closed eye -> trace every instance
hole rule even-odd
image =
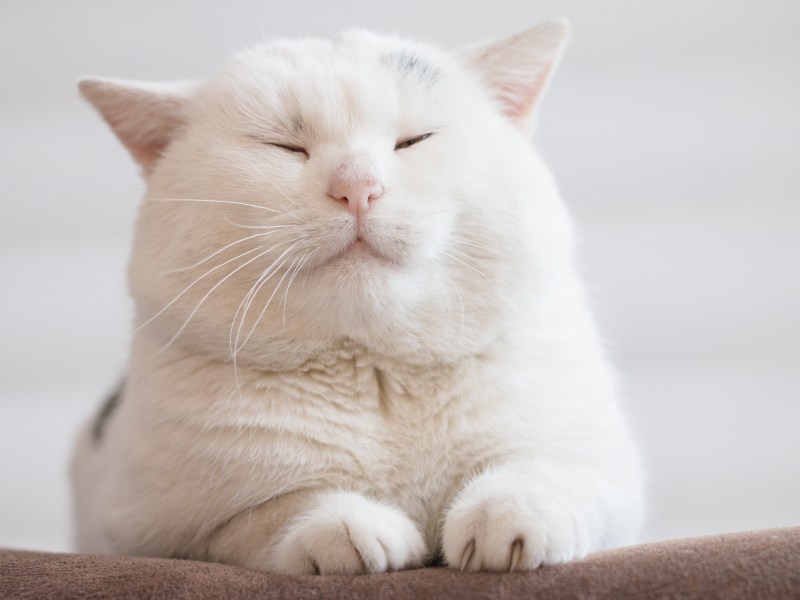
[[[282,149],[288,152],[299,154],[303,154],[307,158],[309,158],[309,153],[305,148],[298,146],[287,144],[278,143],[270,142],[266,142],[267,145]]]
[[[429,138],[433,133],[427,133],[425,134],[409,138],[402,139],[398,141],[395,147],[395,150],[399,150],[407,148],[413,145],[423,141]]]

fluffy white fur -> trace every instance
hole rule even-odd
[[[361,573],[413,567],[441,551],[448,566],[472,570],[531,569],[632,540],[642,512],[639,463],[574,268],[571,224],[550,174],[528,141],[535,111],[566,37],[566,26],[556,21],[452,56],[422,44],[353,31],[331,40],[278,41],[241,54],[205,84],[149,85],[100,80],[81,81],[81,92],[94,104],[143,168],[148,186],[138,221],[128,275],[137,318],[123,398],[98,441],[88,427],[79,440],[73,464],[78,546],[81,551],[201,558],[285,573]],[[355,195],[377,182],[379,190],[360,199],[361,213],[353,210]]]

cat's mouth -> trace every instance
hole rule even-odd
[[[326,261],[327,264],[373,261],[388,263],[393,262],[380,248],[363,235],[357,234],[338,251]]]
[[[377,258],[382,258],[382,255],[376,250],[374,246],[363,237],[359,235],[344,249],[344,251],[339,255],[343,257],[352,256],[354,257],[364,255],[373,256]]]

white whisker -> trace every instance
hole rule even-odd
[[[245,317],[254,293],[262,280],[268,276],[275,263],[273,262],[255,281],[239,304],[235,312],[231,322],[231,326],[229,332],[229,350],[234,367],[236,370],[236,358],[234,350],[234,331],[240,314],[244,307],[244,312],[242,315],[242,320]]]
[[[463,238],[456,236],[451,235],[449,238],[460,243],[491,251],[492,251],[493,253],[494,249],[482,244]]]
[[[178,300],[195,285],[198,283],[210,274],[228,264],[236,260],[261,249],[264,246],[259,246],[238,255],[212,268],[202,275],[194,280],[158,312],[136,328],[135,331],[139,331],[157,318],[173,305]]]
[[[273,247],[258,254],[241,265],[224,277],[217,283],[206,293],[173,336],[156,354],[160,354],[168,348],[180,335],[206,300],[220,285],[226,281],[236,273],[254,261],[268,253],[276,247]]]
[[[289,290],[291,286],[297,275],[313,252],[309,251],[301,257],[289,281],[288,281],[283,300],[283,323],[285,327],[286,321],[286,311],[288,303],[288,298]]]
[[[296,259],[292,261],[287,270],[290,275],[287,284],[283,297],[279,306],[283,305],[282,323],[285,328],[286,322],[286,302],[288,291],[294,276],[294,271],[299,263],[302,257],[300,259]]]
[[[297,227],[294,225],[247,225],[239,223],[234,222],[229,220],[228,223],[238,228],[247,229],[279,229],[290,228]]]
[[[236,367],[237,351],[237,345],[241,330],[253,301],[263,285],[274,273],[278,265],[276,260],[258,277],[240,303],[233,317],[229,334],[229,350],[234,367]]]
[[[454,211],[459,209],[460,208],[456,206],[452,206],[433,211],[424,213],[420,216],[432,216],[445,213],[448,212]]]
[[[513,263],[518,263],[519,259],[506,253],[500,252],[496,249],[461,237],[451,235],[450,239],[457,243],[483,250],[484,250],[491,256],[493,255],[504,259]],[[461,253],[468,256],[468,255],[462,252]]]
[[[488,175],[497,168],[497,165],[493,165],[482,173],[464,183],[461,184],[447,191],[451,193],[454,191],[460,190],[468,186],[473,184]]]
[[[293,206],[298,210],[302,210],[300,206],[299,206],[271,179],[267,178],[267,181]],[[299,217],[290,211],[289,210],[285,210],[286,213],[291,215],[301,221],[305,220]]]
[[[268,41],[267,37],[264,30],[261,20],[260,15],[256,6],[254,0],[251,0],[250,2],[253,12],[255,16],[258,27],[264,41]]]
[[[237,353],[245,346],[254,333],[257,327],[267,310],[272,300],[279,289],[281,284],[291,270],[287,270],[278,282],[266,303],[241,345],[237,344],[239,339],[242,327],[244,323],[244,317],[241,321],[237,332],[236,343],[234,347],[234,352]],[[294,248],[302,240],[298,240],[277,259],[278,260]],[[273,273],[278,271],[288,259],[287,257],[273,272]],[[259,290],[266,282],[266,280],[259,285]],[[258,288],[253,297],[258,293]]]
[[[245,296],[238,306],[233,318],[229,335],[229,349],[235,366],[236,360],[237,346],[240,333],[246,318],[247,313],[255,297],[265,283],[281,266],[278,261],[299,242],[295,242],[291,247],[286,250],[271,263],[261,274],[250,288]],[[234,331],[240,312],[241,317],[234,341]],[[288,241],[271,248],[274,249],[289,242]]]
[[[450,251],[442,251],[443,254],[456,261],[475,272],[486,280],[497,293],[497,299],[513,309],[513,306],[499,287],[486,275],[482,271],[475,267],[453,255],[452,252],[456,252],[466,258],[473,258],[468,254],[456,249],[450,248]]]
[[[233,344],[233,333],[238,315],[243,305],[251,295],[261,279],[265,275],[261,275],[250,288],[242,301],[237,308],[231,323],[229,334],[229,345],[234,375],[234,380],[237,392],[240,400],[243,400],[237,360],[237,358],[232,348]]]
[[[175,273],[188,271],[199,266],[233,246],[242,243],[251,239],[265,237],[276,232],[270,231],[251,235],[232,242],[219,249],[200,261],[186,267],[177,268],[166,271],[168,273]]]
[[[450,253],[453,252],[457,252],[461,254],[466,257],[470,256],[453,248],[449,251],[442,251],[442,253],[477,273],[487,281],[491,285],[497,289],[495,283],[487,276],[481,271],[475,267],[462,260]]]
[[[436,293],[440,303],[446,307],[449,317],[452,317],[452,309],[449,296],[445,293],[446,291],[443,286],[441,279],[438,274],[429,264],[425,264],[423,268],[427,274],[428,274],[435,285]]]
[[[219,204],[243,206],[262,210],[274,213],[282,214],[282,211],[255,204],[228,200],[206,199],[184,198],[160,198],[158,199],[150,199],[145,202],[173,202],[202,203]]]

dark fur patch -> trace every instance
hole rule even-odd
[[[407,75],[414,76],[421,83],[429,87],[435,84],[439,78],[440,74],[438,68],[416,55],[408,52],[402,52],[400,53],[390,54],[384,57],[384,63],[398,70],[401,75]]]
[[[442,567],[446,566],[446,564],[442,550],[438,549],[436,553],[426,558],[423,563],[423,566],[427,568],[434,567]]]
[[[114,390],[105,400],[95,418],[92,428],[92,438],[97,444],[102,440],[105,430],[106,425],[108,421],[116,411],[123,399],[125,385],[126,381],[123,377]]]

